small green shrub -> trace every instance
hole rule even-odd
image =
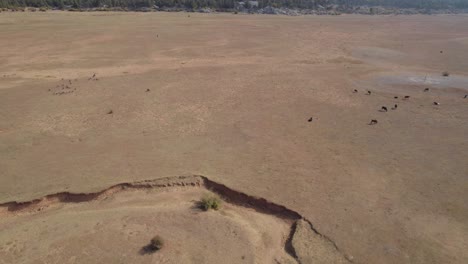
[[[154,237],[150,240],[149,249],[153,251],[157,251],[163,248],[164,244],[164,242],[163,238],[158,235]]]
[[[221,205],[221,199],[217,196],[214,195],[210,196],[206,196],[201,199],[200,204],[201,209],[207,211],[211,209],[216,210],[220,209]]]

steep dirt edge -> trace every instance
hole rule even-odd
[[[262,213],[274,215],[280,218],[294,220],[291,230],[291,233],[285,246],[287,251],[298,260],[295,250],[291,243],[292,238],[296,231],[296,225],[298,219],[307,222],[313,232],[332,244],[335,250],[339,252],[348,261],[352,263],[354,261],[343,253],[334,241],[327,236],[320,233],[313,225],[310,221],[297,212],[286,207],[269,201],[263,198],[252,196],[230,188],[222,184],[213,181],[204,176],[199,175],[202,179],[203,177],[206,188],[220,195],[225,200],[231,203],[250,208]]]
[[[62,192],[48,195],[40,198],[25,202],[19,202],[13,201],[0,204],[0,213],[7,211],[11,213],[18,212],[30,212],[39,211],[47,207],[56,203],[76,203],[85,202],[102,199],[116,193],[129,189],[145,189],[171,187],[199,187],[204,185],[204,178],[197,176],[180,176],[176,177],[170,177],[153,180],[148,180],[129,183],[122,183],[114,185],[104,190],[93,193],[80,193]]]
[[[62,192],[45,196],[40,198],[25,202],[19,202],[13,201],[0,204],[0,216],[21,213],[32,213],[40,211],[55,204],[62,203],[78,203],[104,199],[110,195],[130,189],[144,189],[174,187],[204,187],[219,195],[227,202],[241,206],[253,209],[261,213],[273,215],[280,218],[291,222],[292,225],[290,234],[285,245],[285,250],[300,263],[294,247],[291,242],[296,232],[296,224],[298,220],[306,221],[313,232],[332,244],[336,251],[344,257],[348,262],[354,262],[350,258],[339,249],[335,242],[325,235],[321,234],[313,225],[312,223],[297,212],[286,207],[269,201],[263,198],[252,196],[247,194],[230,188],[220,183],[210,180],[205,176],[195,175],[183,176],[162,178],[153,180],[148,180],[130,183],[122,183],[114,185],[104,190],[93,193],[80,193]]]

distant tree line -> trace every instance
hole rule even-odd
[[[77,9],[96,8],[107,7],[112,8],[116,7],[130,9],[149,8],[154,6],[163,7],[169,7],[195,9],[197,8],[208,7],[222,10],[223,9],[229,10],[235,8],[238,0],[0,0],[0,8],[29,7],[46,7],[62,9],[69,7]],[[343,8],[349,8],[355,6],[380,6],[402,8],[437,9],[456,8],[468,8],[468,0],[258,0],[258,8],[262,8],[267,6],[293,8],[310,9],[315,9],[321,6],[326,6],[332,4],[336,4]],[[247,2],[246,7],[250,7]]]
[[[367,5],[368,6],[382,6],[386,7],[407,8],[430,9],[436,9],[459,8],[468,8],[468,0],[334,0],[330,1],[327,1],[344,7],[361,6]]]

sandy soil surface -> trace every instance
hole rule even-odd
[[[270,200],[299,212],[335,243],[338,248],[357,263],[466,263],[468,259],[468,123],[467,74],[468,64],[468,16],[382,16],[296,17],[218,14],[124,13],[48,13],[0,13],[0,202],[25,201],[60,191],[90,192],[104,189],[116,183],[189,174],[201,174],[238,190]],[[131,252],[149,238],[137,236],[123,252]],[[122,221],[103,231],[111,240]],[[436,82],[443,71],[448,71],[453,81]],[[83,228],[91,228],[94,222],[82,219]],[[75,221],[65,213],[57,215],[56,222],[62,217]],[[380,106],[388,106],[389,112],[379,112]],[[371,119],[378,119],[378,125],[367,125]],[[66,228],[70,223],[61,223],[57,228]],[[389,109],[398,103],[397,111]],[[314,244],[304,240],[301,245]],[[159,214],[153,209],[148,214]]]
[[[284,251],[284,243],[290,232],[290,225],[278,218],[224,203],[221,210],[205,212],[197,208],[195,202],[209,192],[196,187],[196,189],[163,191],[151,190],[136,190],[113,196],[103,200],[77,204],[65,204],[39,213],[5,217],[0,218],[0,228],[4,231],[0,232],[0,263],[286,263],[298,263]],[[151,252],[144,249],[156,234],[164,239],[164,246],[159,252]]]

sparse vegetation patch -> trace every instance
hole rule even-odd
[[[200,202],[200,206],[199,207],[204,210],[207,211],[211,209],[215,210],[219,210],[221,206],[221,200],[218,196],[214,195],[207,195],[203,197]]]
[[[163,238],[158,235],[154,237],[153,237],[150,242],[149,247],[153,252],[157,251],[163,248],[164,244],[164,242]]]
[[[141,255],[152,254],[162,249],[163,248],[165,243],[163,238],[161,236],[157,235],[151,239],[149,244],[148,244],[142,248],[141,247],[140,253]]]

